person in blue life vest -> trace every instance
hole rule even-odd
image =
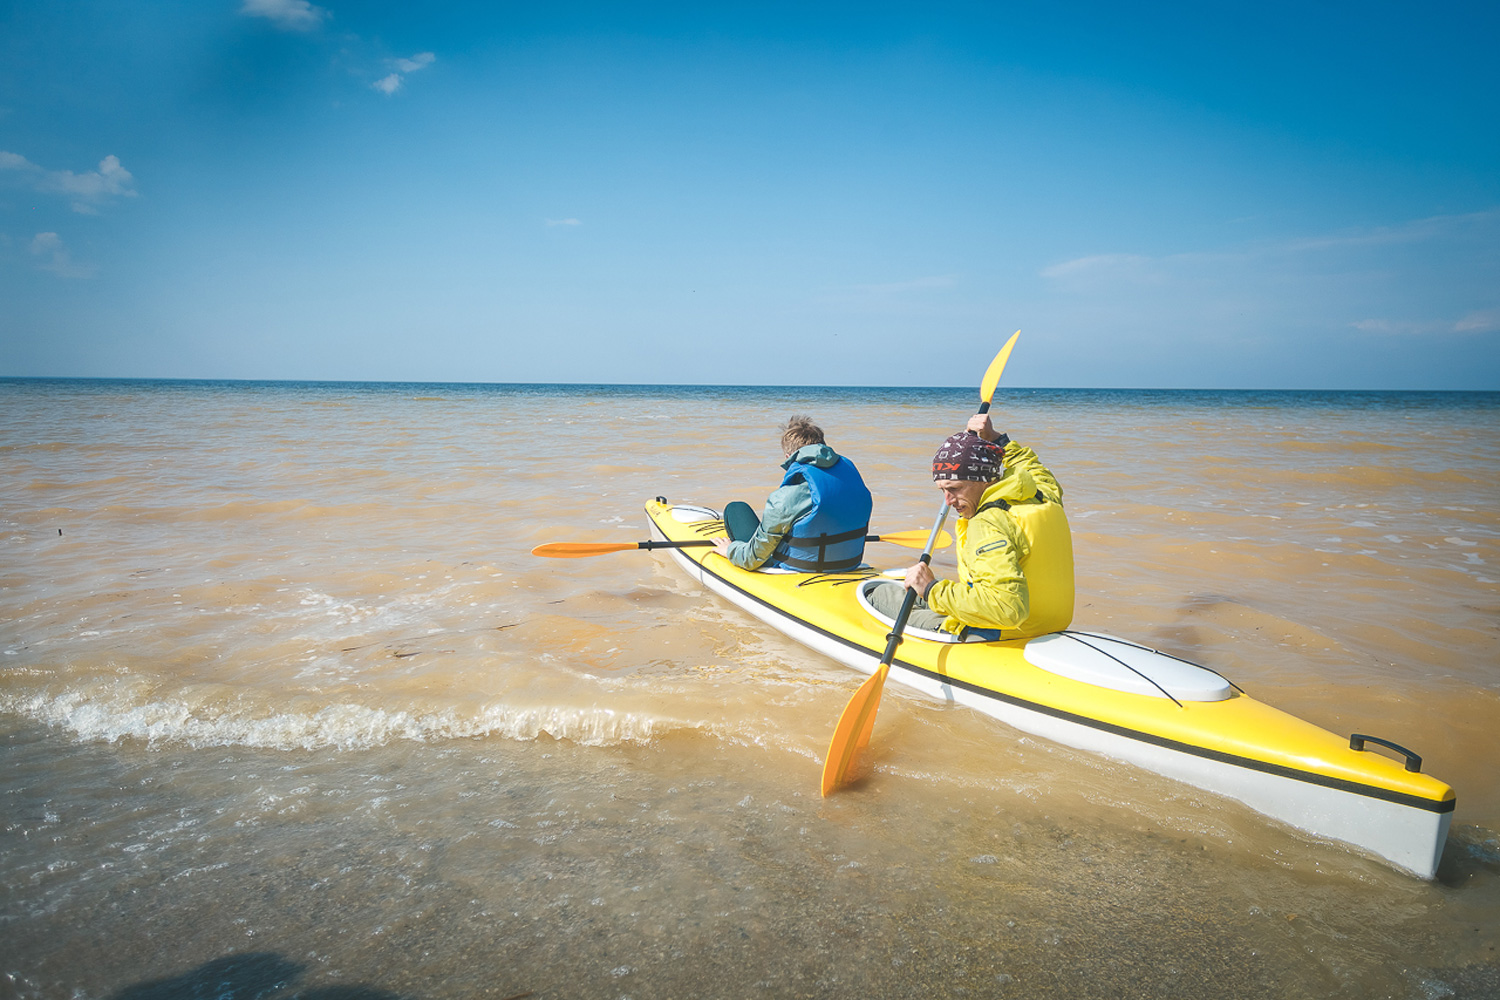
[[[908,620],[909,626],[990,640],[1028,637],[1062,630],[1071,623],[1074,606],[1073,557],[1070,532],[1062,504],[1062,487],[1032,450],[995,431],[988,413],[971,418],[965,430],[946,439],[933,458],[933,480],[957,516],[958,580],[938,579],[928,564],[920,562],[906,570],[904,584],[885,583],[872,589],[870,600],[877,610],[894,620],[909,587],[919,595]]]
[[[727,505],[723,514],[729,538],[714,540],[715,549],[738,567],[749,570],[770,566],[800,572],[840,572],[856,569],[862,562],[873,498],[854,464],[826,444],[823,431],[806,416],[792,416],[782,429],[781,445],[785,458],[781,484],[769,497],[759,518],[750,506],[737,500]]]

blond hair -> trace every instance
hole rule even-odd
[[[781,444],[784,454],[791,454],[804,446],[824,443],[824,432],[806,416],[792,415],[782,429]]]

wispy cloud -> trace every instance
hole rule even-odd
[[[436,59],[435,54],[431,52],[423,52],[416,54],[409,58],[397,59],[393,61],[397,70],[404,73],[412,73],[431,65]]]
[[[1159,279],[1180,265],[1232,264],[1333,250],[1391,246],[1454,237],[1464,231],[1500,223],[1500,209],[1447,216],[1432,216],[1392,225],[1300,237],[1211,252],[1171,253],[1161,256],[1147,256],[1140,253],[1096,253],[1045,267],[1037,273],[1050,279],[1096,279],[1130,277],[1137,280]]]
[[[1401,336],[1439,336],[1453,334],[1471,335],[1500,332],[1500,308],[1469,312],[1459,319],[1419,320],[1366,319],[1354,322],[1349,325],[1362,332],[1378,335]]]
[[[930,315],[933,311],[951,307],[956,300],[954,292],[962,286],[961,274],[928,275],[883,282],[826,286],[816,293],[816,301],[830,308],[858,314],[888,316]]]
[[[1116,273],[1127,270],[1138,272],[1152,262],[1151,258],[1141,255],[1121,253],[1086,256],[1066,261],[1045,268],[1040,272],[1041,276],[1054,279],[1108,273]]]
[[[1453,328],[1455,332],[1468,333],[1483,333],[1500,332],[1500,307],[1468,313],[1457,322]]]
[[[403,89],[407,77],[432,65],[438,59],[433,51],[418,52],[408,57],[387,58],[376,61],[368,55],[369,43],[355,34],[342,37],[343,48],[340,57],[364,64],[363,68],[351,71],[355,77],[370,81],[367,86],[389,98]],[[333,16],[329,10],[315,5],[308,0],[241,0],[240,15],[266,19],[282,30],[311,34]],[[375,79],[369,78],[383,72],[373,66],[383,66],[384,72]],[[359,55],[360,50],[365,50],[366,55]]]
[[[389,64],[396,70],[371,84],[373,88],[389,96],[394,94],[402,87],[405,76],[425,68],[435,62],[437,56],[432,52],[421,52],[410,57],[390,60]]]
[[[927,276],[893,282],[852,286],[856,291],[869,294],[886,295],[896,295],[905,293],[955,288],[959,283],[956,275],[941,275],[937,276]]]
[[[133,175],[123,167],[117,157],[110,155],[101,160],[97,170],[79,174],[69,170],[48,170],[15,153],[0,151],[0,171],[8,171],[32,189],[46,194],[58,194],[70,199],[73,211],[83,214],[97,214],[100,206],[115,198],[137,196]]]
[[[1342,247],[1366,247],[1418,242],[1445,237],[1471,226],[1493,223],[1500,219],[1500,209],[1481,212],[1427,217],[1389,226],[1372,227],[1287,241],[1280,248],[1289,251],[1319,250]]]
[[[240,13],[247,16],[260,17],[269,20],[278,27],[287,30],[305,32],[315,30],[326,19],[331,16],[329,12],[312,4],[307,0],[243,0]]]
[[[53,232],[43,232],[35,235],[30,244],[31,255],[44,259],[39,265],[42,269],[62,278],[89,278],[94,276],[96,269],[91,266],[78,264],[71,259],[70,253],[57,233]]]
[[[548,227],[559,226],[582,226],[582,221],[576,218],[568,218],[564,219],[546,219],[545,223]]]

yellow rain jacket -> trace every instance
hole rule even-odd
[[[1073,558],[1070,532],[1062,505],[1062,488],[1052,473],[1043,466],[1032,449],[1009,442],[1005,450],[1006,475],[984,491],[975,517],[957,520],[959,580],[939,579],[925,594],[929,608],[947,616],[943,629],[956,633],[965,626],[1003,630],[1002,638],[1028,637],[1058,631],[1070,625],[1074,606]]]

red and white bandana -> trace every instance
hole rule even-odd
[[[987,441],[967,430],[955,434],[946,439],[935,454],[932,465],[934,481],[947,480],[982,482],[993,482],[1002,478],[1004,469],[1004,448],[995,443]]]

